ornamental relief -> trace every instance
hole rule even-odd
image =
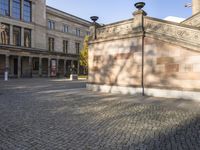
[[[114,36],[118,36],[127,34],[131,32],[132,30],[132,25],[130,22],[129,24],[125,24],[112,27],[106,27],[98,28],[97,31],[97,38],[102,38]]]
[[[200,43],[200,39],[199,34],[200,36],[200,31],[184,27],[171,24],[163,23],[156,21],[149,20],[145,20],[145,30],[148,32],[152,32],[161,34],[169,36],[175,38],[185,40],[193,42],[191,43],[196,42],[198,44]]]

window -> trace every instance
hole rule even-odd
[[[21,4],[20,0],[13,0],[12,3],[13,1],[12,6],[13,4],[12,9],[12,17],[19,20],[21,19]]]
[[[0,0],[0,14],[4,16],[9,16],[10,14],[9,1],[10,0]]]
[[[23,13],[23,20],[27,22],[31,22],[31,18],[32,12],[30,11],[32,11],[31,7],[31,3],[30,0],[24,0],[24,4]]]
[[[34,71],[38,71],[39,69],[39,61],[34,59],[33,62],[33,69]]]
[[[5,24],[0,24],[0,44],[8,45],[9,43],[9,32],[10,30],[9,25]]]
[[[30,49],[31,45],[31,30],[29,29],[24,29],[24,45],[25,47],[29,47]]]
[[[76,29],[76,36],[79,36],[80,38],[80,29]]]
[[[77,54],[79,54],[80,50],[80,43],[75,43],[76,53]]]
[[[17,46],[21,46],[21,29],[22,28],[15,26],[13,28],[13,44]]]
[[[69,28],[68,25],[63,25],[63,32],[66,32],[64,33],[69,32]]]
[[[54,51],[54,38],[49,38],[48,41],[49,51]]]
[[[53,29],[54,31],[55,27],[55,22],[51,20],[48,20],[48,29]]]
[[[64,53],[68,53],[68,41],[67,40],[63,40],[63,51]]]

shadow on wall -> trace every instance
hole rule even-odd
[[[192,60],[194,61],[191,64],[191,56],[195,55],[200,57],[200,52],[195,50],[189,49],[167,42],[162,41],[165,37],[159,39],[152,34],[151,38],[145,36],[144,65],[144,84],[145,88],[167,89],[172,90],[183,90],[200,91],[198,83],[199,79],[200,73],[194,72],[194,63],[199,64],[200,69],[200,62]],[[141,88],[141,80],[142,74],[141,70],[142,66],[141,64],[142,60],[140,44],[131,46],[128,48],[124,46],[124,41],[117,41],[120,42],[119,46],[115,46],[113,41],[111,42],[110,47],[105,47],[106,44],[102,42],[100,47],[93,51],[101,51],[100,59],[95,67],[95,69],[90,72],[90,82],[98,84],[104,84],[112,86],[109,90],[111,93],[113,86],[117,85],[124,86],[137,87]],[[125,59],[119,63],[119,59],[117,55],[121,54],[116,52],[115,55],[104,54],[106,48],[115,50],[120,49],[129,50],[131,55],[134,55],[134,59],[130,56],[122,58]],[[131,60],[133,64],[129,64],[129,60]],[[135,54],[140,56],[136,57],[135,58]],[[125,83],[126,80],[129,83]],[[177,41],[176,39],[173,40]]]

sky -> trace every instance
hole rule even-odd
[[[48,5],[58,9],[90,21],[90,16],[99,16],[99,18],[98,22],[100,23],[107,24],[123,20],[129,19],[133,17],[132,14],[136,9],[135,10],[134,4],[140,1],[136,0],[46,0]],[[168,16],[174,16],[183,18],[187,18],[191,16],[192,12],[192,8],[185,8],[184,5],[191,2],[191,0],[140,0],[146,3],[144,10],[147,12],[148,16],[162,19]]]

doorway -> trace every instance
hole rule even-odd
[[[18,59],[16,58],[14,58],[14,75],[17,75],[18,73]]]

